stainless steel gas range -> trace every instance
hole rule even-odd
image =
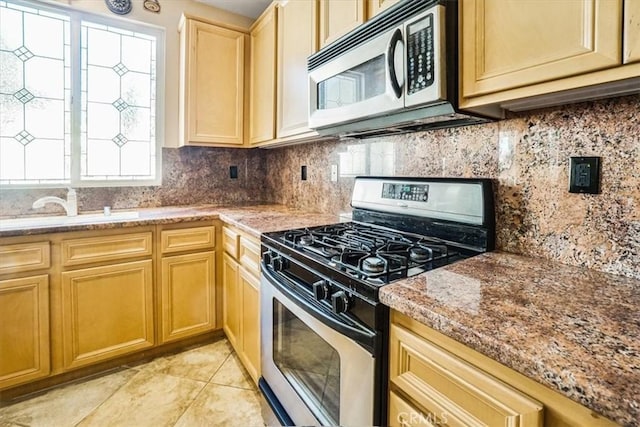
[[[261,322],[262,366],[261,391],[282,425],[329,425],[358,426],[386,424],[388,331],[389,311],[378,299],[378,289],[386,284],[493,249],[495,232],[492,181],[483,179],[367,177],[357,177],[352,197],[353,221],[318,227],[266,233],[262,237]]]

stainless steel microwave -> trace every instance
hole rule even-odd
[[[394,6],[308,58],[309,106],[309,125],[323,135],[369,136],[438,127],[448,127],[490,121],[487,117],[460,112],[457,108],[457,4],[455,0],[428,1],[424,0],[403,0]]]

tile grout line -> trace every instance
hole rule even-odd
[[[177,425],[180,421],[181,417],[182,419],[186,413],[193,405],[197,400],[199,396],[203,393],[207,385],[211,384],[210,381],[226,362],[233,352],[233,349],[224,359],[217,369],[213,373],[208,380],[204,381],[204,385],[198,393],[180,415],[176,420],[176,421],[173,425]]]
[[[140,371],[140,370],[129,367],[125,369],[127,371],[132,370],[136,372],[129,380],[125,382],[116,389],[108,396],[98,405],[73,426],[76,427],[80,425],[83,421],[89,417],[94,413],[119,391],[133,380],[133,379]],[[123,370],[119,372],[124,372]]]

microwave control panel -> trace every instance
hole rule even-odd
[[[412,94],[422,90],[430,86],[434,83],[435,76],[434,69],[434,17],[433,13],[429,13],[418,21],[407,26],[407,76],[408,84],[407,88],[408,94]]]
[[[425,184],[405,184],[383,183],[382,198],[387,199],[403,200],[427,202],[428,201],[429,185]]]

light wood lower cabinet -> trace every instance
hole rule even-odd
[[[389,348],[389,426],[444,426],[577,427],[612,427],[616,424],[553,390],[497,362],[415,320],[392,309]]]
[[[80,367],[153,346],[154,342],[153,277],[153,264],[151,260],[143,260],[63,272],[61,275],[62,329],[63,360],[65,369]]]
[[[230,227],[226,227],[222,234],[227,236],[229,242],[238,241],[237,259],[232,257],[228,252],[223,255],[223,272],[222,276],[223,286],[223,328],[232,346],[253,380],[257,383],[260,376],[260,321],[259,317],[260,309],[259,273],[260,245],[258,240],[248,236]],[[232,244],[224,247],[235,248]]]
[[[49,326],[49,287],[48,274],[22,278],[5,280],[0,281],[0,390],[9,387],[47,376],[50,371]]]
[[[160,328],[159,336],[161,343],[174,341],[207,332],[216,328],[216,259],[216,227],[212,225],[191,224],[172,226],[159,226],[159,251],[162,255],[159,272]]]
[[[216,327],[215,320],[216,313],[215,306],[215,251],[166,257],[162,259],[161,300],[161,311],[162,315],[161,330],[161,342],[169,342],[212,330]]]
[[[225,253],[223,256],[223,272],[222,276],[223,286],[223,329],[229,341],[234,348],[238,348],[240,344],[240,320],[241,292],[239,284],[239,265],[232,257]]]

